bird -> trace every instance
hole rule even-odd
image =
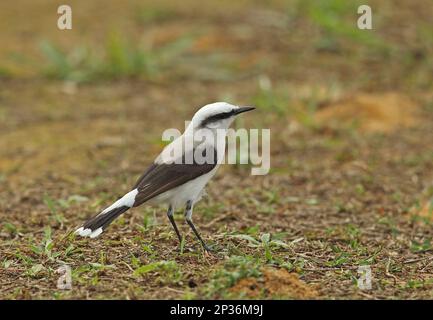
[[[254,107],[233,105],[226,102],[215,102],[202,107],[196,112],[187,126],[184,133],[168,144],[139,178],[136,183],[129,192],[83,224],[74,233],[84,237],[96,238],[118,217],[133,207],[137,207],[145,203],[152,204],[164,204],[168,205],[167,216],[181,245],[182,238],[173,216],[175,211],[180,208],[184,208],[184,217],[199,242],[206,251],[214,251],[206,243],[201,236],[193,222],[192,217],[194,205],[201,199],[208,181],[214,176],[224,158],[227,131],[234,120],[238,115],[255,109]]]

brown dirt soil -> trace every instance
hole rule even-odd
[[[349,126],[354,124],[363,132],[389,132],[399,130],[404,127],[409,127],[417,125],[417,115],[419,115],[419,105],[408,97],[402,94],[394,92],[377,94],[357,94],[328,105],[324,105],[315,115],[315,119],[320,125],[329,126],[335,125],[340,127],[345,125]]]
[[[428,201],[423,202],[420,208],[418,207],[414,207],[409,213],[413,216],[418,217],[423,219],[421,220],[433,222],[433,199]]]
[[[237,295],[255,299],[260,298],[278,298],[301,299],[310,299],[318,297],[318,292],[313,287],[306,284],[306,283],[299,279],[299,275],[295,273],[291,273],[284,269],[278,269],[266,267],[262,269],[262,278],[244,278],[240,280],[232,287],[228,290]]]

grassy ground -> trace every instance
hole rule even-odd
[[[73,31],[59,31],[56,27],[57,1],[22,1],[0,3],[0,193],[0,297],[5,299],[136,298],[306,298],[355,299],[433,298],[432,233],[433,195],[433,103],[433,31],[430,1],[372,1],[374,31],[362,31],[355,28],[357,1],[250,1],[183,2],[177,5],[169,2],[131,1],[70,1],[73,11]],[[271,129],[271,172],[265,176],[250,176],[249,166],[224,166],[207,188],[208,196],[195,208],[194,219],[205,239],[219,248],[218,254],[208,255],[201,250],[179,212],[175,217],[187,239],[182,253],[178,253],[177,240],[165,216],[165,208],[142,206],[119,218],[98,240],[81,240],[69,234],[75,227],[125,193],[162,148],[161,135],[166,128],[181,128],[199,106],[220,99],[237,104],[256,105],[259,110],[244,117],[236,126]],[[58,268],[65,263],[72,268],[72,290],[57,290]],[[357,289],[358,266],[370,265],[373,277],[371,290]]]

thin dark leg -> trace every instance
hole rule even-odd
[[[203,240],[192,221],[192,201],[188,201],[186,205],[185,217],[188,224],[190,226],[196,237],[200,242],[205,250],[208,251],[212,251],[206,244]]]
[[[183,243],[182,242],[182,238],[175,222],[173,215],[173,209],[171,205],[170,205],[168,210],[167,215],[176,233],[179,240],[179,244]]]

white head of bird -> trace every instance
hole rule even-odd
[[[204,106],[197,111],[193,117],[190,124],[186,129],[185,133],[195,130],[204,129],[214,130],[219,129],[228,129],[228,128],[239,114],[255,109],[254,107],[250,107],[238,106],[234,105],[224,102],[216,102]]]
[[[182,135],[175,139],[171,144],[167,145],[161,153],[158,160],[162,163],[181,163],[185,160],[188,164],[193,163],[192,159],[186,160],[181,156],[186,153],[188,154],[190,150],[194,150],[194,156],[197,156],[196,160],[203,161],[209,163],[216,162],[221,164],[224,158],[226,138],[227,130],[238,114],[256,109],[254,107],[240,106],[233,105],[225,102],[218,102],[206,105],[196,112]],[[213,148],[217,149],[218,159],[214,159],[213,152],[210,152]],[[204,153],[206,158],[199,160]],[[207,149],[209,152],[201,152]]]

